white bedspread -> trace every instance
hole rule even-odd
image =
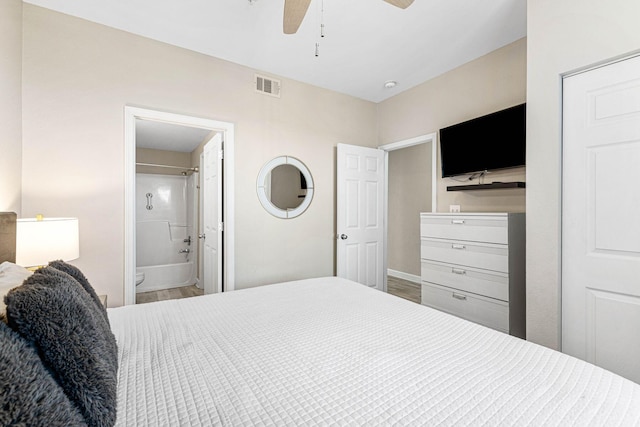
[[[241,425],[290,426],[321,425],[577,425],[628,426],[640,424],[640,386],[604,370],[569,356],[339,278],[322,278],[267,286],[217,295],[110,309],[109,316],[119,347],[118,426]]]

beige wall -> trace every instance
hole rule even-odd
[[[432,147],[431,143],[427,143],[389,152],[388,165],[388,268],[397,271],[420,276],[420,247],[419,212],[431,212],[431,195],[432,181],[431,177]]]
[[[191,165],[195,167],[195,166],[200,167],[200,156],[204,150],[204,146],[219,132],[213,131],[207,135],[199,145],[199,146],[194,149],[191,153]]]
[[[537,0],[528,2],[528,19],[527,90],[528,94],[527,133],[527,339],[552,348],[560,349],[560,294],[561,150],[561,75],[568,72],[640,49],[640,3],[636,0],[611,0],[606,2],[597,0]]]
[[[30,5],[24,4],[23,109],[24,132],[23,139],[23,212],[30,215],[39,212],[49,216],[78,216],[80,221],[80,258],[73,262],[85,272],[100,293],[107,293],[114,307],[123,303],[124,168],[124,105],[131,105],[180,113],[235,123],[236,286],[240,288],[305,277],[334,274],[334,227],[335,145],[339,142],[361,145],[376,145],[376,104],[283,78],[281,99],[254,93],[252,86],[254,70]],[[285,154],[299,158],[309,167],[315,182],[314,200],[303,216],[290,220],[276,219],[261,208],[255,187],[258,170],[270,159]]]
[[[22,97],[21,93],[22,75],[22,2],[18,0],[1,0],[0,5],[0,51],[2,56],[0,60],[0,202],[0,211],[12,211],[21,214],[22,131]]]
[[[156,164],[170,166],[179,166],[187,169],[199,165],[199,163],[192,164],[192,154],[187,152],[180,152],[154,149],[144,148],[136,148],[136,163],[143,163]],[[171,175],[180,175],[184,171],[179,169],[146,166],[136,166],[136,173],[147,173]]]
[[[379,139],[380,145],[435,132],[444,127],[526,102],[526,66],[527,48],[526,39],[519,40],[382,102],[378,105]],[[462,211],[525,212],[525,190],[492,190],[460,192],[446,192],[446,186],[461,184],[449,178],[437,178],[437,210],[449,212],[449,204],[461,205]],[[484,181],[525,181],[524,167],[511,170],[491,173]],[[440,165],[438,153],[437,176],[441,176]]]

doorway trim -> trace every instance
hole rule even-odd
[[[432,196],[431,205],[431,211],[436,213],[437,189],[437,132],[423,135],[383,145],[377,148],[384,151],[385,172],[384,189],[384,220],[383,255],[384,287],[385,293],[387,290],[388,263],[388,177],[388,166],[389,152],[422,144],[428,143],[432,143],[431,156],[431,177],[432,185],[431,192]]]
[[[136,268],[136,246],[135,231],[136,227],[135,206],[135,161],[136,155],[135,136],[136,119],[148,120],[207,129],[223,133],[224,164],[223,179],[223,215],[224,219],[223,260],[223,291],[230,291],[235,289],[235,263],[234,184],[234,124],[227,122],[130,106],[124,106],[124,170],[125,174],[124,205],[125,209],[124,216],[124,305],[135,304],[136,296],[135,282]]]

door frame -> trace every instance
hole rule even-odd
[[[223,291],[231,291],[235,289],[235,269],[234,178],[234,124],[216,120],[161,111],[131,106],[124,106],[124,171],[125,175],[124,204],[124,305],[135,304],[136,296],[135,282],[136,268],[136,243],[135,234],[136,226],[135,203],[135,164],[136,156],[135,135],[136,119],[148,120],[206,129],[223,133],[224,165],[223,176],[223,210],[224,226],[223,249]]]
[[[431,173],[432,187],[431,192],[432,196],[431,205],[431,211],[436,213],[437,191],[437,131],[429,134],[426,134],[380,146],[377,148],[384,151],[385,172],[384,185],[384,205],[383,209],[384,213],[383,225],[384,229],[383,234],[383,286],[386,293],[387,290],[388,262],[388,162],[389,152],[422,144],[428,143],[432,143],[431,156]]]

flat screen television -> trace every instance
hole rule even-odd
[[[525,165],[526,139],[526,104],[522,104],[504,110],[441,129],[440,134],[442,177],[448,177],[498,169],[511,168]]]

